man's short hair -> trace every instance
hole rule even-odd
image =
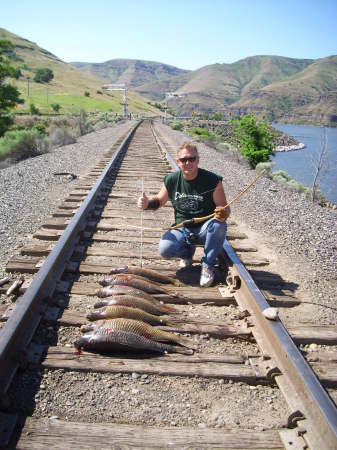
[[[180,151],[184,149],[191,150],[189,151],[194,151],[195,155],[198,156],[198,150],[196,145],[191,142],[185,141],[187,142],[185,142],[179,146],[177,153],[178,157],[180,152]]]

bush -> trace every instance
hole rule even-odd
[[[29,106],[29,111],[31,115],[40,115],[40,110],[34,105],[35,104],[31,102]]]
[[[270,156],[274,154],[273,148],[276,134],[271,131],[266,121],[258,122],[256,117],[252,114],[249,114],[242,117],[238,117],[229,123],[234,126],[234,131],[235,139],[239,146],[242,154],[248,161],[251,167],[255,168],[258,163],[263,162],[268,162]]]
[[[71,132],[71,131],[68,127],[60,126],[61,127],[56,126],[52,126],[50,130],[49,136],[50,142],[52,147],[57,147],[75,143],[76,142],[76,138],[75,137]]]
[[[174,122],[170,125],[173,130],[182,131],[184,128],[184,126],[182,122],[175,121],[177,122]]]
[[[34,125],[34,129],[38,131],[41,135],[45,135],[47,134],[46,131],[46,125],[44,123],[40,122],[39,122]]]
[[[53,103],[50,105],[54,112],[58,113],[61,108],[60,104],[58,103]]]
[[[53,71],[51,69],[47,68],[37,68],[35,71],[34,81],[38,83],[47,83],[53,79],[54,77]]]
[[[101,90],[97,90],[96,93],[100,95],[103,95],[103,92]]]
[[[84,94],[84,96],[89,97],[90,97],[90,92],[89,91],[85,91]]]
[[[80,112],[79,116],[77,119],[77,125],[78,131],[80,136],[84,135],[94,130],[88,118],[88,115],[85,110],[81,109]]]
[[[273,163],[269,162],[265,162],[263,163],[258,163],[255,168],[258,174],[259,173],[265,170],[265,175],[266,177],[271,178],[273,177],[272,170]]]
[[[0,159],[10,158],[15,161],[18,161],[42,154],[48,151],[49,144],[48,140],[39,133],[39,131],[33,129],[31,130],[27,130],[7,131],[4,136],[0,140]]]
[[[199,127],[193,127],[187,130],[189,134],[190,134],[194,137],[200,138],[202,140],[214,140],[216,136],[215,135],[214,133],[210,132],[207,128]]]

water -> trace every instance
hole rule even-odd
[[[322,145],[324,134],[324,127],[304,125],[297,125],[274,123],[273,126],[277,129],[289,135],[293,136],[299,141],[305,144],[306,149],[287,152],[278,152],[272,159],[275,163],[273,171],[282,170],[288,173],[291,177],[303,184],[311,188],[317,163],[319,153]],[[325,168],[321,170],[318,182],[319,189],[325,194],[329,201],[337,204],[337,128],[326,128],[327,132],[327,153],[325,163]]]

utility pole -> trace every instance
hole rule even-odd
[[[170,92],[166,92],[165,95],[165,114],[164,119],[165,125],[167,122],[167,118],[168,100],[170,98],[179,98],[183,97],[187,95],[186,93]]]
[[[127,105],[127,87],[125,83],[121,83],[123,84],[108,84],[103,86],[103,90],[108,91],[124,91],[123,101],[124,113],[124,118],[127,118],[128,116]]]

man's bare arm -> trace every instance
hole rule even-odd
[[[225,193],[223,187],[222,182],[220,181],[217,186],[213,193],[213,200],[216,206],[217,206],[216,211],[215,209],[216,214],[215,218],[218,220],[225,220],[229,217],[230,213],[230,208],[228,207],[223,210],[224,211],[220,213],[221,208],[217,207],[222,207],[226,205],[227,201]]]

